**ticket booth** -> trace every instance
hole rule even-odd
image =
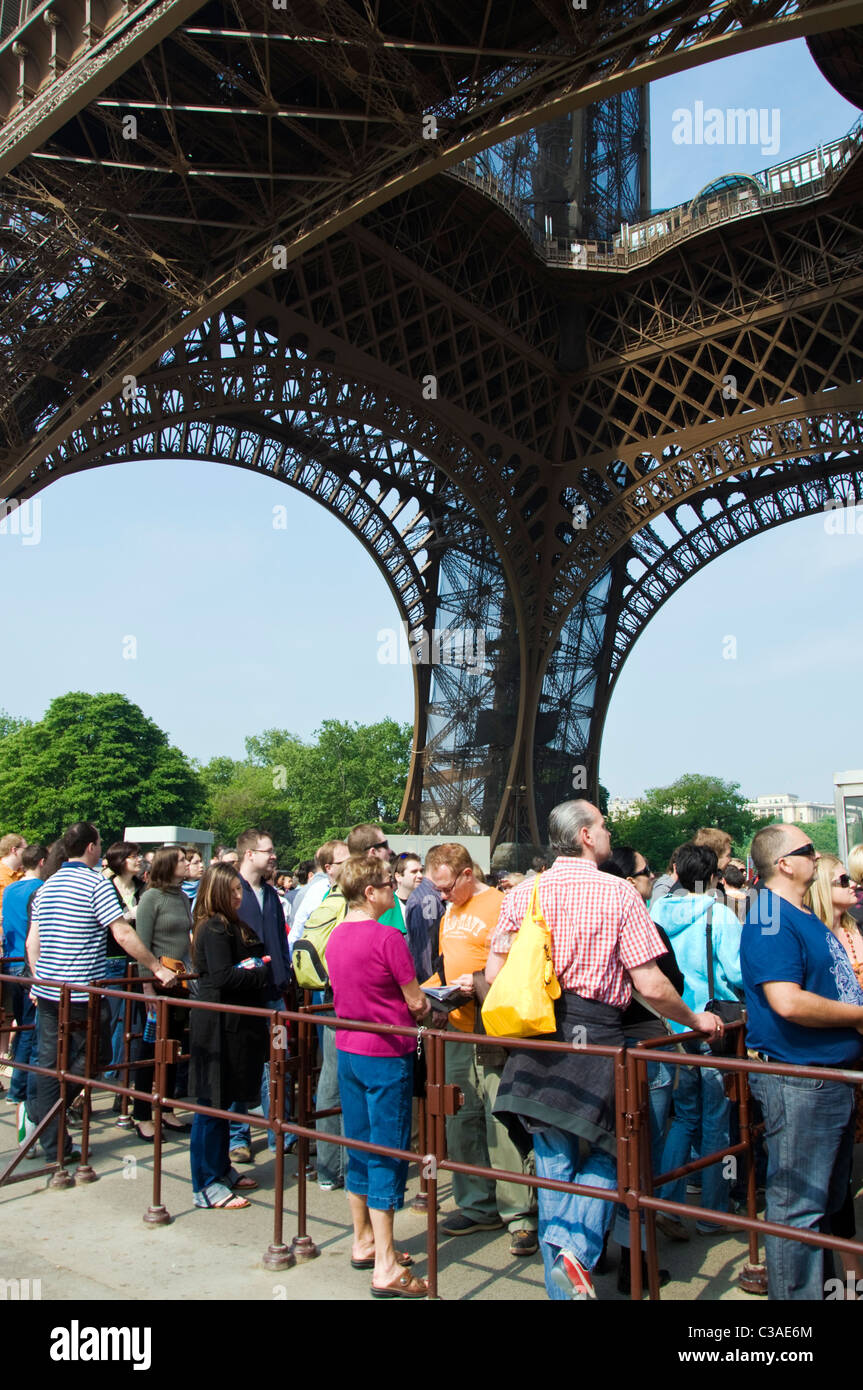
[[[839,857],[846,863],[849,850],[863,841],[863,770],[834,774],[834,791]]]
[[[205,867],[209,866],[214,838],[213,832],[182,826],[154,826],[132,827],[126,826],[124,832],[124,837],[126,841],[138,844],[144,850],[158,847],[165,844],[185,845],[193,844],[199,847]]]

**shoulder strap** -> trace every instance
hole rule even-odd
[[[707,909],[706,928],[707,971],[708,977],[708,999],[712,1001],[715,997],[712,938],[712,920],[714,901],[712,898]]]

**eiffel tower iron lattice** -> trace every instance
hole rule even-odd
[[[859,129],[752,192],[658,214],[603,244],[613,200],[607,182],[593,200],[593,239],[570,244],[574,224],[525,216],[524,188],[487,149],[551,119],[538,143],[559,141],[564,112],[614,100],[654,77],[715,56],[863,20],[863,3],[626,1],[585,12],[552,0],[517,6],[421,3],[366,6],[341,0],[269,7],[245,2],[105,5],[99,33],[76,20],[76,0],[51,0],[0,47],[0,493],[23,500],[62,475],[133,458],[208,458],[268,474],[320,501],[360,539],[387,580],[415,658],[414,757],[402,812],[415,828],[541,843],[548,809],[574,790],[596,794],[600,737],[611,691],[630,647],[654,612],[689,575],[748,536],[862,492],[863,225]]]

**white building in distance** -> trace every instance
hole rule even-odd
[[[835,814],[835,806],[830,803],[817,803],[809,801],[801,801],[798,796],[788,793],[759,796],[745,804],[744,810],[761,817],[770,817],[786,824],[795,823],[813,824]]]
[[[616,797],[609,798],[608,809],[608,813],[610,817],[617,818],[632,816],[638,813],[639,803],[635,799]]]

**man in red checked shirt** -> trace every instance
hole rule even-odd
[[[655,962],[666,950],[636,890],[627,881],[599,872],[597,865],[609,856],[611,838],[599,809],[582,799],[557,805],[549,817],[549,842],[555,862],[540,878],[538,897],[542,913],[551,933],[553,965],[563,993],[556,1006],[557,1038],[572,1045],[566,1052],[513,1051],[503,1073],[494,1112],[506,1123],[517,1122],[533,1136],[537,1176],[613,1190],[617,1187],[614,1076],[612,1059],[583,1052],[584,1045],[623,1046],[621,1019],[635,989],[659,1013],[711,1038],[722,1030],[721,1020],[711,1013],[692,1013]],[[615,1210],[613,1202],[538,1188],[539,1230],[548,1296],[554,1300],[595,1298],[591,1275]],[[529,880],[505,896],[485,973],[490,983],[501,969],[529,905],[534,880]],[[580,1157],[580,1141],[587,1141],[587,1157]]]

